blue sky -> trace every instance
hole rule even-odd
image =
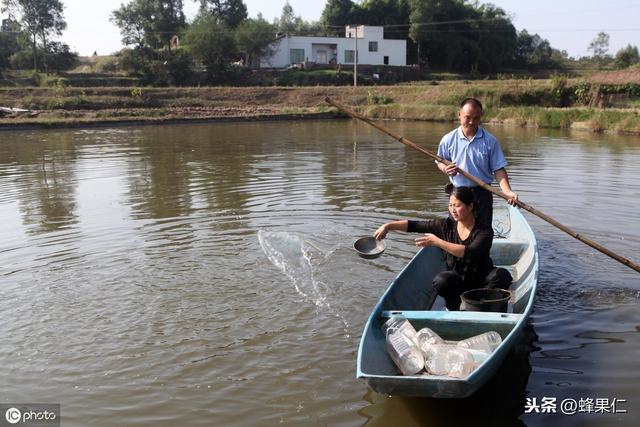
[[[566,51],[573,57],[588,55],[587,47],[600,31],[610,34],[610,46],[609,53],[613,54],[628,44],[640,47],[640,0],[541,0],[534,1],[512,0],[493,0],[492,3],[506,10],[512,17],[514,24],[518,30],[526,29],[531,33],[537,33],[549,40],[553,47]],[[78,0],[63,0],[68,28],[61,38],[81,55],[88,55],[96,51],[100,54],[109,54],[121,48],[119,31],[109,20],[111,12],[127,1],[120,0],[102,0],[98,1]],[[286,0],[244,0],[251,18],[260,13],[270,22],[281,13]],[[289,0],[296,14],[308,21],[318,21],[326,1]],[[188,17],[192,18],[197,10],[198,2],[193,0],[184,0],[185,10]]]

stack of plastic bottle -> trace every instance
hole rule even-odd
[[[429,328],[423,328],[417,331],[403,315],[394,315],[381,327],[386,339],[386,347],[389,354],[396,365],[404,375],[415,375],[426,369],[427,374],[460,378],[469,374],[486,359],[500,344],[502,340],[500,335],[494,330],[459,341],[445,341],[439,335]]]

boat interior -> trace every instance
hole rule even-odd
[[[535,239],[531,230],[521,214],[510,215],[510,207],[494,208],[494,241],[490,252],[495,265],[506,268],[511,274],[514,280],[509,289],[511,294],[506,312],[464,311],[464,305],[460,311],[445,311],[444,300],[440,297],[435,298],[431,283],[435,274],[445,269],[444,258],[440,250],[433,248],[423,248],[395,279],[386,292],[369,321],[369,327],[365,329],[361,351],[368,346],[384,346],[384,337],[381,330],[382,325],[392,314],[403,314],[417,330],[427,326],[446,340],[459,340],[492,330],[498,332],[505,342],[530,308],[537,280],[537,251]],[[397,371],[383,349],[368,348],[366,357],[361,358],[361,373],[377,375],[397,375]]]

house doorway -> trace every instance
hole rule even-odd
[[[317,53],[316,62],[320,64],[326,64],[328,63],[327,56],[327,51],[325,50],[318,50]]]

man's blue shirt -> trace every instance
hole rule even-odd
[[[489,184],[493,181],[495,171],[507,166],[507,162],[499,143],[496,138],[484,129],[480,127],[472,140],[467,140],[460,126],[446,135],[441,139],[438,149],[438,156],[455,163],[461,169]],[[456,186],[465,186],[474,187],[477,185],[460,174],[450,177],[451,182]]]

